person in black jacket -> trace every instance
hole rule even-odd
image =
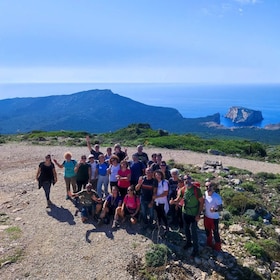
[[[48,208],[53,204],[50,200],[50,191],[52,183],[54,185],[57,181],[57,175],[54,164],[51,160],[51,157],[52,156],[48,155],[45,157],[45,161],[40,163],[37,171],[36,178],[38,182],[38,186],[39,188],[43,187],[45,194],[47,202],[47,208]]]

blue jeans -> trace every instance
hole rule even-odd
[[[88,206],[83,205],[82,209],[81,210],[81,216],[84,217],[88,218],[90,214],[91,215],[92,214],[93,206],[94,205]]]
[[[147,206],[150,204],[150,201],[145,201],[141,200],[141,216],[143,220],[144,223],[147,224],[149,223],[152,224],[154,219],[154,210],[153,206],[151,207]],[[149,220],[148,218],[149,215]]]
[[[102,192],[102,185],[104,185],[104,191],[106,197],[108,194],[108,187],[109,179],[108,175],[102,176],[103,175],[98,175],[97,188],[97,192],[99,197],[101,198],[103,197]]]
[[[46,198],[49,202],[50,199],[50,195],[51,183],[50,181],[44,181],[42,184],[42,186],[44,190]]]
[[[195,216],[191,216],[183,213],[183,218],[184,226],[187,242],[187,244],[189,244],[193,243],[193,251],[194,253],[198,253],[198,242],[197,225],[197,221],[195,220]]]

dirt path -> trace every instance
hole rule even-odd
[[[74,159],[79,159],[82,154],[88,154],[87,147],[34,146],[23,144],[6,144],[0,146],[0,213],[6,213],[9,217],[9,223],[20,228],[22,232],[20,239],[16,240],[10,240],[8,245],[4,239],[0,245],[0,255],[11,252],[16,248],[23,249],[24,254],[20,261],[12,265],[6,265],[0,269],[0,279],[128,279],[132,278],[126,271],[126,267],[133,254],[143,257],[144,253],[153,241],[138,233],[138,228],[124,228],[112,233],[109,226],[96,227],[92,224],[82,224],[79,216],[75,216],[76,209],[72,202],[65,199],[65,189],[62,169],[57,169],[58,175],[58,183],[52,188],[51,196],[54,206],[50,209],[45,208],[46,204],[42,188],[38,190],[35,175],[39,162],[44,160],[44,156],[49,153],[53,155],[61,162],[65,151],[71,150]],[[165,160],[173,159],[179,163],[202,165],[205,160],[221,160],[224,166],[233,166],[254,172],[264,172],[280,173],[280,165],[227,157],[215,156],[187,151],[176,151],[164,149],[147,149],[146,150],[150,157],[152,152],[161,152]],[[129,147],[128,152],[130,156],[136,150]]]

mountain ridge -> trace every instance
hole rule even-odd
[[[34,130],[51,131],[67,130],[76,131],[85,131],[91,133],[102,133],[114,131],[125,127],[133,123],[149,123],[152,129],[159,130],[165,130],[171,133],[186,134],[195,134],[202,137],[209,138],[221,137],[233,139],[240,138],[272,144],[280,144],[280,129],[274,126],[272,130],[268,127],[263,129],[251,126],[249,127],[228,128],[220,125],[220,113],[198,118],[184,118],[175,108],[148,105],[117,94],[108,89],[95,89],[74,93],[67,95],[59,95],[40,97],[33,97],[15,98],[0,100],[0,134],[7,134],[26,133]]]

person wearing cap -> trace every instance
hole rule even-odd
[[[102,199],[98,196],[97,192],[92,189],[92,184],[88,183],[85,188],[77,193],[73,194],[74,199],[75,198],[79,198],[82,205],[81,214],[81,219],[84,224],[87,220],[88,220],[90,215],[91,216],[96,217],[100,212],[102,208]]]
[[[143,152],[143,145],[138,145],[137,147],[137,151],[136,155],[138,156],[139,161],[141,161],[145,166],[146,167],[147,167],[149,160],[147,153]]]
[[[88,157],[88,163],[91,167],[91,172],[90,183],[91,183],[94,190],[98,189],[97,188],[97,179],[96,174],[97,162],[94,158],[93,154],[90,154]]]
[[[91,154],[93,154],[95,160],[98,160],[99,155],[103,153],[99,150],[100,148],[99,144],[95,144],[93,148],[92,147],[90,141],[90,137],[88,136],[86,136],[86,140],[87,146]]]
[[[201,191],[201,189],[193,185],[192,177],[187,176],[185,181],[186,187],[183,198],[184,198],[184,204],[182,209],[184,225],[185,233],[187,242],[183,249],[187,249],[193,246],[193,250],[191,256],[192,257],[197,256],[199,252],[198,249],[198,243],[197,224],[200,218],[200,213],[202,212],[204,205],[204,200]]]
[[[206,233],[207,239],[207,246],[214,248],[214,250],[219,251],[221,251],[221,242],[219,232],[219,211],[222,211],[223,207],[222,203],[223,204],[221,196],[217,193],[215,192],[215,188],[213,184],[214,183],[208,182],[205,183],[206,189],[204,197],[205,205],[204,225]],[[215,242],[213,246],[213,235],[214,236],[214,240]]]
[[[39,188],[43,187],[45,194],[45,195],[47,202],[47,208],[49,208],[52,204],[51,200],[50,199],[50,192],[52,183],[54,185],[57,181],[57,175],[54,164],[52,163],[50,155],[46,155],[45,160],[46,161],[41,162],[39,165],[36,175],[36,179],[38,182],[38,186]]]
[[[75,166],[77,165],[77,161],[73,159],[72,160],[72,155],[70,152],[66,152],[64,155],[64,160],[62,164],[59,164],[57,160],[55,159],[53,160],[56,165],[60,168],[64,168],[64,179],[66,187],[66,200],[70,199],[72,194],[70,188],[71,185],[72,187],[72,191],[73,193],[77,192],[77,186],[76,179]]]

